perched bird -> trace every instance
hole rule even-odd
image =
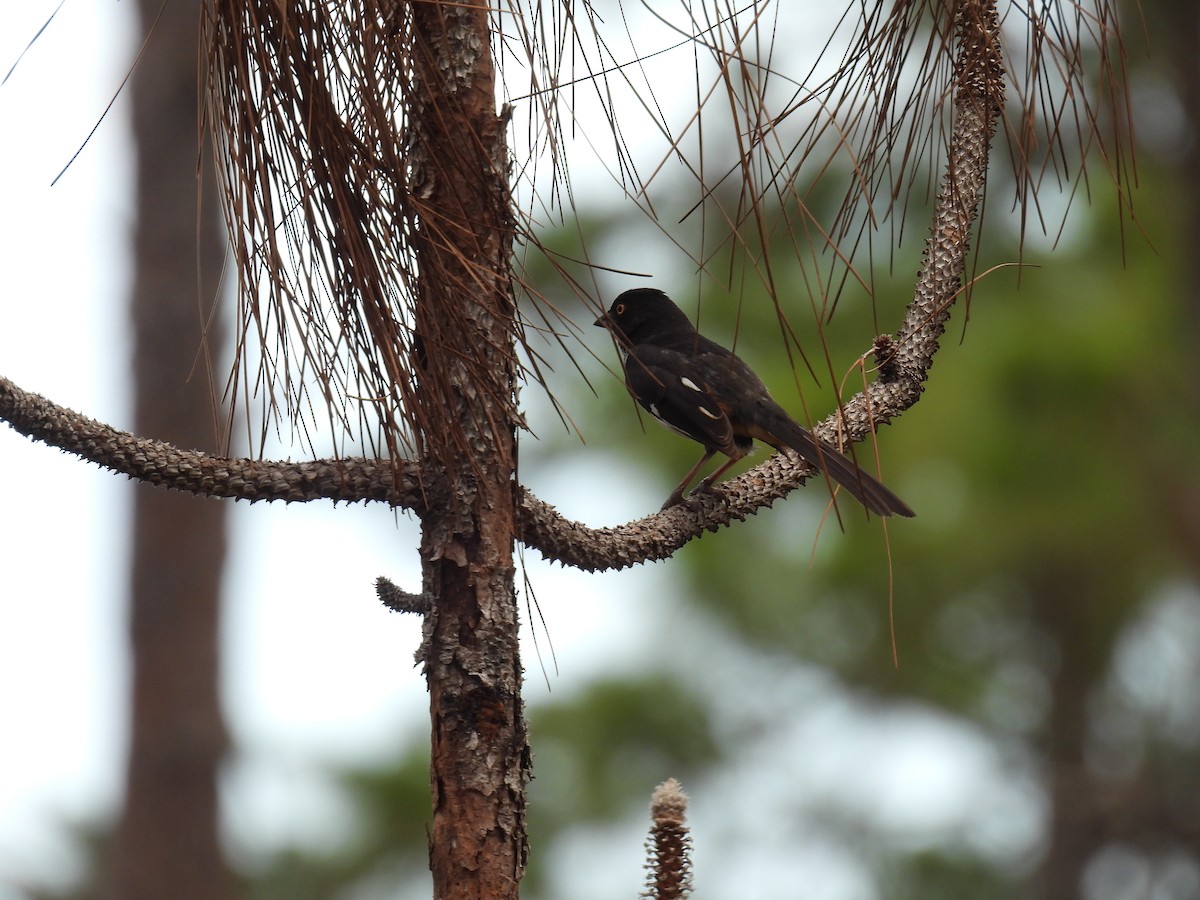
[[[706,451],[697,464],[690,470],[664,503],[663,510],[682,501],[687,486],[717,451],[730,458],[699,484],[697,490],[706,490],[732,463],[750,453],[755,438],[781,451],[789,448],[839,483],[873,513],[882,516],[915,514],[901,499],[832,446],[793,420],[770,396],[763,383],[744,361],[727,349],[699,334],[685,314],[660,290],[641,288],[623,292],[594,324],[610,330],[623,357],[627,388],[641,406],[668,428],[703,445]]]

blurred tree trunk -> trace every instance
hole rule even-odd
[[[1052,680],[1053,704],[1048,720],[1043,755],[1048,765],[1046,788],[1050,805],[1045,857],[1038,873],[1039,896],[1047,899],[1081,897],[1083,870],[1093,855],[1102,848],[1110,830],[1104,805],[1096,800],[1105,789],[1088,767],[1086,756],[1088,737],[1088,704],[1109,663],[1116,635],[1113,629],[1100,629],[1097,611],[1121,606],[1110,598],[1101,598],[1104,589],[1085,573],[1066,567],[1029,578],[1032,608],[1041,627],[1055,639],[1060,657]]]
[[[1179,286],[1191,333],[1200,337],[1200,254],[1194,251],[1200,244],[1200,141],[1196,138],[1200,125],[1200,59],[1195,50],[1197,37],[1200,33],[1200,6],[1188,0],[1172,0],[1145,10],[1157,45],[1167,51],[1179,91],[1184,121],[1175,124],[1184,135],[1182,139],[1183,149],[1176,171],[1180,177],[1186,211],[1178,244],[1182,249],[1182,280]],[[1173,494],[1171,508],[1178,520],[1181,536],[1192,551],[1189,556],[1196,572],[1200,574],[1200,517],[1196,512],[1200,498],[1200,485],[1197,481],[1195,467],[1185,463],[1177,474],[1187,476],[1187,484]],[[1190,353],[1182,363],[1188,367],[1191,390],[1189,397],[1196,409],[1181,412],[1182,416],[1195,415],[1200,408],[1200,354]]]
[[[224,505],[143,485],[136,486],[130,571],[130,632],[132,655],[132,708],[125,805],[100,893],[114,900],[211,900],[236,896],[234,881],[222,858],[218,835],[218,770],[228,743],[218,699],[219,593],[226,542]],[[212,447],[214,415],[205,362],[197,354],[202,313],[212,299],[222,261],[222,235],[211,177],[204,177],[203,218],[197,219],[197,69],[199,10],[194,4],[139,0],[141,32],[154,30],[131,81],[136,152],[136,222],[131,306],[134,342],[135,431],[191,448]],[[210,330],[208,340],[219,348],[219,336]]]
[[[1200,33],[1200,6],[1188,0],[1173,0],[1159,8],[1158,21],[1167,18],[1171,25],[1156,30],[1164,37],[1170,51],[1182,94],[1183,110],[1186,120],[1179,128],[1186,130],[1185,153],[1178,170],[1185,180],[1188,213],[1184,223],[1185,232],[1181,246],[1191,249],[1183,255],[1185,263],[1185,280],[1181,287],[1188,302],[1184,307],[1190,311],[1193,333],[1200,336],[1200,255],[1194,251],[1200,244],[1200,140],[1196,139],[1200,125],[1200,57],[1196,53],[1196,41]],[[1194,399],[1200,407],[1200,355],[1192,353],[1190,359]],[[1199,531],[1194,514],[1191,519],[1195,534]],[[1192,558],[1200,569],[1200,557]]]

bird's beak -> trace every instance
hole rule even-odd
[[[593,324],[598,327],[608,327],[608,319],[607,312],[598,317]]]

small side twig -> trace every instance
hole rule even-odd
[[[394,583],[385,577],[381,576],[376,579],[375,585],[378,598],[387,608],[395,612],[418,614],[423,616],[429,613],[432,607],[431,599],[427,593],[414,593],[403,590]]]
[[[898,363],[895,340],[890,335],[882,334],[875,338],[873,346],[873,352],[878,382],[885,384],[892,384],[902,380],[902,372]]]

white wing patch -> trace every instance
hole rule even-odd
[[[719,413],[715,414],[708,409],[703,405],[698,405],[697,408],[702,414],[711,420],[716,421],[720,421],[723,416]],[[685,376],[681,376],[680,381],[684,386],[698,393],[704,393],[704,391],[689,378]]]

